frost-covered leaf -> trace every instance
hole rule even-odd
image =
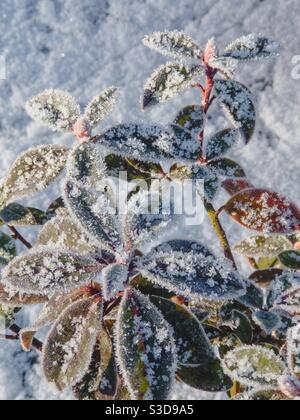
[[[243,394],[239,394],[235,399],[235,400],[242,401],[280,401],[285,400],[284,395],[281,393],[276,390],[278,389],[273,389],[275,390],[258,390],[260,391],[255,390],[251,392],[244,392]]]
[[[32,325],[21,330],[20,335],[20,339],[23,350],[27,351],[31,350],[33,340],[35,335],[37,331],[54,323],[65,309],[69,306],[75,302],[89,296],[85,289],[82,288],[63,295],[61,294],[55,295],[49,299],[49,300],[44,306]]]
[[[202,52],[200,48],[195,41],[185,34],[181,32],[175,31],[167,31],[165,32],[156,32],[151,34],[145,37],[143,41],[144,45],[164,55],[177,59],[187,58],[194,59],[200,58]]]
[[[275,280],[271,283],[267,291],[267,304],[269,308],[278,308],[285,311],[289,314],[293,315],[299,311],[300,301],[300,273],[286,271],[282,274],[277,276]]]
[[[282,393],[289,399],[293,400],[295,399],[299,400],[300,396],[300,381],[297,377],[288,375],[284,375],[286,376],[281,377],[279,381],[279,388]]]
[[[90,362],[101,326],[103,308],[99,300],[94,298],[82,300],[75,303],[68,307],[61,315],[50,332],[44,345],[43,356],[43,364],[44,372],[48,381],[55,384],[60,391],[79,382],[84,376],[89,367]]]
[[[173,144],[173,149],[171,152],[172,155],[180,160],[196,161],[201,154],[201,143],[197,137],[193,136],[191,132],[184,128],[178,125],[171,125],[171,129],[174,135],[176,140]]]
[[[103,287],[103,296],[106,301],[109,301],[116,296],[118,292],[123,291],[127,280],[129,275],[128,266],[124,264],[113,264],[108,266],[102,271]]]
[[[50,185],[57,177],[65,167],[68,151],[66,147],[54,145],[44,145],[28,150],[17,159],[11,168],[8,175],[4,181],[0,190],[0,199],[1,207],[8,203],[21,198],[31,196],[41,191]]]
[[[197,300],[205,298],[210,300],[219,301],[225,300],[240,296],[245,293],[245,289],[243,281],[234,270],[231,263],[227,260],[221,259],[217,259],[209,250],[199,243],[195,242],[180,240],[165,242],[153,249],[150,253],[140,260],[139,267],[141,273],[155,283],[175,293]]]
[[[101,247],[117,248],[122,244],[121,231],[117,217],[116,210],[113,206],[109,196],[105,191],[93,190],[82,187],[78,184],[70,181],[66,183],[65,192],[65,201],[70,215],[89,236],[93,242],[97,241]]]
[[[113,398],[117,391],[117,373],[114,359],[113,348],[111,339],[106,331],[102,329],[97,340],[92,357],[89,368],[84,377],[72,388],[77,400],[97,400],[101,399],[108,400]]]
[[[283,251],[292,249],[293,245],[286,236],[280,235],[265,235],[261,236],[254,236],[241,242],[234,247],[234,250],[238,253],[250,257],[260,258],[277,256]]]
[[[288,345],[288,359],[290,371],[298,378],[300,377],[300,324],[297,325],[289,330],[287,339]]]
[[[249,34],[251,35],[241,37],[230,44],[226,49],[224,55],[227,57],[231,57],[237,60],[254,60],[267,58],[271,57],[278,56],[279,52],[279,44],[271,39],[261,36],[256,36],[253,34]]]
[[[54,217],[60,214],[65,212],[65,206],[64,202],[63,197],[59,197],[52,202],[51,203],[46,211],[46,215],[48,219],[49,220]]]
[[[290,234],[300,229],[300,213],[297,207],[282,196],[276,193],[260,189],[244,190],[235,196],[224,206],[224,210],[237,222],[249,229],[260,232],[272,234],[273,233]]]
[[[228,330],[230,334],[235,336],[243,343],[248,344],[252,343],[253,337],[253,331],[252,326],[250,320],[246,314],[239,310],[234,309],[230,311],[230,307],[238,306],[235,304],[231,304],[229,303],[227,308],[222,309],[222,315],[223,323],[221,324],[222,328]],[[227,311],[229,315],[225,316]]]
[[[139,161],[135,159],[129,158],[124,158],[113,154],[111,155],[107,155],[105,159],[107,174],[109,177],[119,178],[121,172],[126,172],[128,181],[140,180],[141,179],[145,180],[148,182],[152,181],[152,179],[159,178],[161,177],[161,168],[160,164]]]
[[[0,212],[0,218],[3,224],[7,224],[11,226],[25,226],[42,225],[46,223],[49,219],[48,215],[44,212],[38,209],[29,207],[27,208],[19,204],[15,203],[11,203],[2,210]]]
[[[229,195],[233,196],[242,191],[249,189],[253,189],[254,187],[249,181],[244,178],[236,179],[231,178],[226,180],[222,182],[222,186]]]
[[[26,305],[34,305],[38,304],[43,303],[48,299],[42,296],[14,292],[16,293],[14,293],[6,290],[4,285],[0,283],[0,306],[2,303],[2,305],[7,307],[14,308],[22,307]]]
[[[73,127],[80,115],[80,109],[73,97],[66,92],[58,90],[47,90],[29,101],[26,106],[26,109],[31,118],[38,122],[43,124],[54,130],[63,132],[72,130]]]
[[[258,284],[259,286],[264,287],[264,288],[269,286],[277,277],[283,274],[283,270],[275,268],[269,268],[267,269],[261,269],[257,270],[251,274],[250,279],[251,280]]]
[[[199,369],[199,367],[191,366],[179,365],[178,368],[177,374],[181,381],[193,388],[203,391],[215,392],[228,391],[233,385],[229,377],[225,375],[220,362],[217,358],[215,360],[211,359],[208,363],[203,366],[203,369]]]
[[[16,310],[10,307],[8,307],[5,305],[0,305],[0,332],[1,334],[5,334],[5,330],[9,328],[15,321]]]
[[[209,162],[207,166],[213,171],[216,175],[224,177],[231,177],[242,178],[246,176],[244,169],[236,162],[230,159],[223,157],[225,158],[221,158],[215,159]]]
[[[203,183],[204,185],[204,191],[208,199],[211,200],[215,197],[219,187],[219,182],[218,178],[214,172],[210,168],[197,165],[190,166],[177,166],[172,169],[170,173],[170,177],[174,180],[179,180],[185,182],[191,180],[195,183],[194,187],[196,192],[201,196],[203,195]]]
[[[228,81],[218,80],[215,84],[215,88],[218,98],[236,129],[240,129],[247,143],[249,142],[254,132],[256,120],[256,113],[252,95],[250,91],[243,85],[235,81]]]
[[[16,246],[15,242],[11,236],[9,236],[3,232],[0,231],[0,266],[2,265],[6,265],[9,261],[15,257],[17,253]]]
[[[127,210],[124,221],[125,239],[132,246],[136,247],[155,238],[159,234],[161,234],[169,228],[171,223],[174,219],[173,205],[170,205],[170,214],[167,214],[167,209],[163,209],[161,201],[161,196],[158,194],[151,193],[144,191],[142,191],[132,196],[128,202]]]
[[[66,249],[74,252],[78,252],[79,254],[93,252],[97,249],[96,245],[92,243],[88,237],[78,226],[69,215],[65,211],[65,214],[57,216],[47,223],[40,232],[37,242],[37,245],[42,246],[56,247],[60,249]]]
[[[190,133],[178,126],[176,135],[172,132],[158,126],[143,124],[124,124],[112,128],[102,135],[95,138],[94,141],[97,146],[104,149],[109,152],[126,158],[137,160],[157,163],[166,160],[170,161],[179,160],[190,160],[195,156],[198,149],[198,143],[191,137]],[[180,137],[182,133],[187,140],[187,144],[183,143]]]
[[[206,152],[205,154],[207,159],[210,160],[221,157],[234,146],[238,139],[238,130],[234,129],[226,129],[220,132],[219,132],[210,138],[206,146]]]
[[[191,67],[188,67],[184,65],[175,63],[169,63],[158,68],[152,75],[146,83],[144,90],[144,95],[142,101],[142,106],[144,110],[148,108],[168,101],[177,95],[192,87],[192,86],[195,81],[202,73],[202,68],[196,65]]]
[[[201,106],[193,105],[192,106],[188,106],[182,109],[176,117],[174,123],[191,132],[193,138],[198,138],[198,137],[203,129],[205,120],[205,115]]]
[[[84,256],[65,251],[39,248],[33,250],[29,253],[16,258],[3,270],[3,282],[8,288],[22,292],[50,296],[59,292],[67,292],[91,280],[103,269],[104,265],[88,255]]]
[[[234,380],[246,386],[273,388],[277,386],[278,379],[285,373],[286,367],[280,357],[275,354],[272,350],[258,346],[243,346],[227,353],[223,361],[223,365],[226,373]]]
[[[282,264],[286,267],[290,269],[296,270],[300,270],[300,251],[297,251],[290,250],[282,252],[279,256],[279,259]]]
[[[110,87],[105,90],[99,95],[97,96],[90,102],[85,111],[84,116],[90,123],[90,124],[94,126],[104,120],[106,116],[110,114],[114,107],[120,95],[119,89],[115,87]]]
[[[263,311],[256,311],[253,315],[253,319],[258,326],[267,334],[271,334],[272,332],[276,331],[279,326],[281,321],[279,315],[273,312]]]
[[[129,390],[132,398],[139,400],[167,400],[175,378],[176,363],[177,365],[175,346],[174,340],[169,325],[149,299],[139,292],[132,290],[127,290],[122,301],[117,322],[116,337],[117,358],[125,384]]]
[[[67,178],[72,181],[77,183],[86,188],[96,188],[103,180],[107,176],[106,167],[105,156],[102,150],[92,141],[77,145],[70,153],[67,164]]]
[[[238,298],[238,302],[239,302],[249,308],[254,309],[262,309],[264,304],[264,295],[262,290],[258,287],[252,282],[252,281],[249,280],[245,281],[246,290],[246,294]]]
[[[238,62],[235,60],[229,57],[213,57],[209,62],[209,66],[214,69],[218,71],[225,77],[229,79],[233,77],[236,70],[238,66]]]

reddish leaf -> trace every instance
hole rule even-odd
[[[243,178],[239,178],[241,179],[228,179],[222,182],[222,186],[226,191],[226,192],[232,196],[237,194],[242,191],[249,189],[253,189],[254,187],[250,182]]]
[[[282,196],[270,191],[258,189],[252,189],[243,191],[234,196],[224,207],[224,210],[237,222],[249,229],[260,232],[269,233],[275,233],[290,234],[300,229],[300,213],[297,207]]]

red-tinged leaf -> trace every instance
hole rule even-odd
[[[226,192],[232,196],[236,195],[237,194],[242,191],[249,189],[254,189],[254,187],[250,182],[243,178],[239,179],[228,179],[222,182],[222,187],[224,188]]]
[[[280,276],[283,274],[283,270],[275,268],[271,268],[273,269],[260,270],[256,271],[250,276],[250,280],[252,280],[262,287],[266,287],[268,286]]]
[[[296,206],[278,194],[270,191],[259,189],[252,189],[243,191],[234,196],[224,207],[224,209],[236,222],[249,229],[260,232],[269,233],[275,233],[290,234],[300,229],[300,212]]]

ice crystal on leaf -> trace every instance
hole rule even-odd
[[[125,264],[112,264],[103,269],[102,273],[103,285],[103,293],[104,299],[108,301],[115,297],[117,293],[123,291],[125,287],[125,283],[127,282],[129,274],[129,267]]]
[[[168,397],[175,379],[176,357],[176,350],[171,328],[158,310],[150,301],[147,297],[134,290],[127,290],[124,296],[120,307],[116,329],[116,347],[118,363],[123,377],[133,399],[156,400],[166,400]]]
[[[238,39],[233,42],[226,48],[224,56],[233,58],[237,60],[255,60],[268,58],[280,55],[279,54],[279,44],[273,40],[265,37],[260,36],[256,36],[253,34],[249,34],[248,36],[244,36]]]
[[[277,329],[280,325],[281,321],[280,316],[276,312],[258,311],[253,314],[253,318],[256,323],[266,334],[270,334],[275,331],[277,330]]]
[[[194,242],[177,240],[164,243],[155,248],[140,261],[139,267],[143,275],[151,279],[155,283],[175,293],[197,300],[206,299],[218,301],[230,299],[245,294],[245,288],[243,281],[235,271],[229,261],[221,260],[216,259],[210,251],[201,244]]]
[[[215,89],[218,99],[229,116],[235,128],[240,129],[247,143],[249,142],[254,132],[256,121],[256,113],[252,95],[248,88],[238,82],[232,80],[228,81],[217,80],[215,84]]]
[[[199,143],[199,134],[202,130],[204,126],[205,120],[205,115],[201,106],[193,105],[192,106],[188,106],[184,108],[179,112],[174,121],[174,125],[180,126],[191,133],[192,137],[197,139]]]
[[[12,166],[0,189],[0,205],[2,207],[10,202],[17,200],[21,198],[31,196],[43,190],[47,187],[54,181],[64,168],[67,160],[68,150],[66,147],[53,145],[45,145],[28,150],[18,158]]]
[[[99,95],[94,98],[88,105],[85,111],[84,116],[90,123],[93,127],[99,123],[104,120],[106,116],[110,114],[113,109],[120,94],[118,89],[115,87],[110,87],[105,90]]]
[[[77,302],[68,307],[61,315],[50,332],[45,343],[43,353],[43,366],[46,377],[50,383],[54,383],[60,391],[75,384],[82,379],[89,366],[98,335],[101,328],[102,305],[95,297],[82,300]]]
[[[54,130],[63,132],[72,130],[73,127],[80,115],[80,108],[73,97],[66,92],[58,90],[48,90],[28,101],[26,108],[28,113],[32,119],[46,125]]]
[[[272,351],[267,348],[258,346],[243,346],[227,353],[223,361],[223,366],[226,373],[234,380],[246,386],[257,387],[263,387],[266,389],[276,389],[279,378],[284,375],[287,369],[281,358]]]
[[[293,248],[293,246],[289,239],[285,236],[281,235],[265,235],[263,236],[254,236],[241,242],[234,247],[234,250],[241,255],[245,255],[249,257],[257,257],[261,258],[278,256],[282,252]]]
[[[236,221],[245,227],[252,230],[265,233],[273,234],[290,234],[300,229],[300,213],[296,206],[290,202],[284,197],[276,193],[261,189],[252,189],[243,191],[234,196],[224,207],[225,211]]]
[[[60,251],[46,248],[36,248],[26,255],[20,256],[14,259],[3,271],[3,281],[5,285],[13,290],[17,290],[22,292],[48,296],[53,295],[58,292],[65,293],[91,280],[102,270],[103,266],[90,256],[85,256],[68,252],[65,250]]]
[[[185,34],[181,32],[175,31],[171,31],[167,32],[156,32],[150,35],[145,37],[143,41],[144,45],[164,55],[177,59],[187,58],[192,59],[196,59],[200,58],[202,53],[200,48],[190,37]]]
[[[0,231],[0,266],[5,265],[17,255],[17,251],[15,241],[11,237],[4,233]]]
[[[10,290],[5,288],[5,285],[0,282],[0,305],[11,308],[20,308],[26,305],[34,305],[44,303],[48,299],[44,296],[40,296],[32,294],[28,294],[15,291],[14,292]]]
[[[297,376],[298,379],[300,375],[300,326],[298,323],[298,325],[290,329],[288,333],[288,339],[287,337],[288,347],[288,355],[289,367],[292,373]]]
[[[202,68],[196,65],[191,67],[185,66],[181,64],[169,63],[162,66],[155,71],[146,83],[144,90],[144,95],[142,101],[142,105],[144,110],[148,108],[168,101],[180,93],[192,87],[193,84],[202,72]]]
[[[216,134],[209,139],[206,146],[206,152],[205,154],[207,159],[209,160],[221,157],[227,152],[235,145],[238,140],[238,130],[226,129]]]
[[[238,66],[238,61],[231,58],[225,57],[214,57],[209,60],[209,66],[214,69],[220,72],[224,77],[229,79],[233,78],[235,72]]]

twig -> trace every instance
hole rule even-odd
[[[18,240],[28,249],[32,249],[33,248],[31,244],[19,233],[15,227],[11,226],[8,225],[8,227],[11,231],[13,234],[13,239]]]
[[[0,340],[11,340],[11,341],[15,340],[19,340],[19,337],[16,335],[10,335],[0,334]]]
[[[36,349],[37,351],[42,352],[43,348],[43,343],[37,339],[35,338],[34,338],[32,343],[32,347]],[[9,329],[19,338],[20,332],[21,332],[21,328],[18,325],[14,324],[12,325],[11,325]]]

